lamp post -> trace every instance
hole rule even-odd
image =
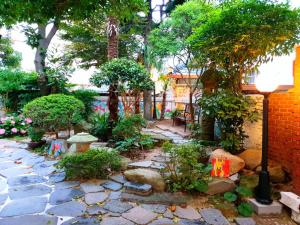
[[[277,89],[278,85],[272,77],[266,76],[258,76],[256,80],[256,87],[259,92],[264,96],[263,103],[263,121],[262,144],[262,152],[261,171],[259,175],[259,181],[258,185],[255,190],[256,197],[256,201],[264,205],[268,205],[272,203],[270,183],[268,168],[268,122],[269,100],[268,98],[271,93]]]

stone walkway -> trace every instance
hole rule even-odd
[[[197,209],[190,207],[182,208],[177,206],[175,211],[171,212],[166,204],[177,203],[179,204],[183,199],[167,193],[157,194],[153,194],[150,196],[140,196],[123,192],[126,181],[122,175],[113,176],[108,180],[92,180],[87,182],[81,183],[77,181],[64,181],[65,175],[63,171],[57,170],[54,166],[57,161],[50,161],[41,156],[37,155],[26,150],[26,145],[17,143],[12,141],[0,140],[0,225],[93,225],[97,224],[102,225],[133,225],[137,224],[142,225],[169,225],[173,224],[184,225],[228,225],[230,224],[222,214],[217,209]],[[240,224],[254,224],[252,223],[237,223]]]

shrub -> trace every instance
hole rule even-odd
[[[101,178],[107,178],[107,177],[111,171],[118,171],[121,166],[121,159],[116,151],[110,151],[106,148],[101,148],[97,149],[91,149],[86,152],[82,153],[78,153],[71,155],[65,156],[59,163],[59,168],[63,168],[66,173],[66,177],[69,179],[78,179]]]
[[[116,144],[116,150],[121,151],[125,151],[137,149],[149,149],[153,147],[154,145],[154,141],[151,136],[147,135],[137,135],[137,136],[129,138],[124,139],[126,140],[118,141]]]
[[[200,101],[200,105],[202,109],[203,114],[209,117],[214,118],[219,122],[221,131],[221,144],[224,149],[229,151],[232,153],[236,153],[244,149],[243,148],[244,140],[247,136],[244,131],[243,126],[246,120],[253,122],[258,119],[258,112],[255,107],[254,102],[248,97],[241,94],[235,94],[226,90],[224,90],[213,95],[203,96]]]
[[[101,115],[97,114],[94,114],[91,118],[92,128],[90,132],[91,132],[91,134],[97,137],[103,141],[107,141],[109,139],[110,129],[111,131],[110,126],[111,128],[109,121],[109,114],[107,113],[105,113]]]
[[[43,136],[45,133],[46,132],[42,129],[31,127],[28,130],[28,135],[30,138],[32,142],[38,142],[42,140]]]
[[[85,111],[83,115],[86,120],[88,119],[90,115],[94,112],[93,105],[93,104],[95,100],[95,96],[99,95],[98,94],[96,91],[90,90],[81,89],[71,92],[72,95],[83,102],[85,107]]]
[[[3,137],[19,135],[26,135],[29,127],[29,124],[33,121],[29,118],[25,118],[21,115],[17,116],[11,115],[13,116],[9,116],[1,118],[0,123],[0,138]]]
[[[167,164],[167,166],[164,170],[165,178],[168,184],[171,191],[180,191],[178,190],[187,191],[191,191],[206,192],[208,188],[208,181],[210,172],[212,168],[211,165],[206,165],[200,162],[202,157],[206,155],[203,148],[199,145],[191,144],[175,145],[168,142],[163,144],[163,150],[170,155],[170,160]]]
[[[78,123],[82,118],[82,114],[84,111],[84,104],[79,100],[72,96],[65,95],[61,94],[51,94],[53,95],[45,96],[41,97],[34,100],[25,105],[23,109],[25,116],[30,117],[33,121],[32,126],[38,128],[48,131],[58,132],[59,130],[63,130],[67,128],[70,128],[72,124]]]

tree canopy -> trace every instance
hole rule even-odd
[[[21,63],[22,58],[21,53],[14,51],[14,50],[12,46],[11,40],[7,38],[0,38],[0,68],[19,68]]]

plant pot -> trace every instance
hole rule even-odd
[[[47,143],[46,142],[45,140],[42,140],[38,142],[30,142],[28,145],[28,146],[30,149],[34,149],[42,146]]]

